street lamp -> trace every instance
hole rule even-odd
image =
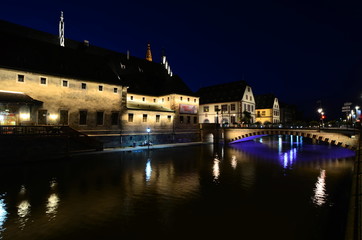
[[[321,123],[323,126],[323,119],[324,113],[322,108],[318,108],[317,112],[318,112],[320,116],[318,117],[320,117],[319,121],[320,119],[319,126],[319,130],[320,132]]]
[[[149,148],[150,143],[149,138],[151,130],[148,126],[147,131],[148,135],[148,139],[147,143],[148,145],[148,150]]]

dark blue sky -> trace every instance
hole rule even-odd
[[[15,23],[58,35],[58,25],[60,10],[64,12],[66,38],[82,41],[89,40],[91,44],[126,53],[128,49],[131,55],[144,58],[148,41],[150,42],[154,61],[160,62],[162,48],[164,48],[173,73],[178,74],[195,92],[199,87],[244,79],[252,86],[254,94],[273,93],[282,101],[298,105],[307,117],[316,117],[316,101],[321,100],[328,119],[339,116],[344,102],[350,102],[361,104],[362,84],[362,4],[357,1],[302,1],[298,3],[290,1],[191,1],[187,0],[179,1],[82,1],[18,1],[6,0],[1,3],[0,18]]]

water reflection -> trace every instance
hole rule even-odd
[[[25,228],[26,224],[29,219],[31,210],[31,206],[28,200],[22,200],[18,206],[17,205],[18,210],[17,211],[19,224],[19,228],[22,230]]]
[[[314,190],[313,203],[317,205],[317,206],[321,206],[326,203],[327,197],[328,196],[326,192],[326,184],[325,180],[326,176],[326,173],[324,169],[320,169],[320,174],[316,183],[315,186]]]
[[[146,179],[147,183],[151,178],[152,169],[151,164],[151,159],[148,159],[147,161],[145,171]]]
[[[233,169],[236,169],[237,165],[237,162],[236,157],[234,154],[231,159],[231,165]]]
[[[213,165],[213,173],[214,181],[217,181],[220,175],[220,166],[219,168],[220,161],[218,157],[218,156],[217,154],[214,158]]]
[[[6,204],[4,198],[5,194],[2,194],[0,199],[0,233],[1,233],[5,230],[4,225],[6,221],[8,212],[7,212],[6,208]],[[0,234],[0,239],[2,239],[2,237]]]
[[[50,182],[51,193],[47,200],[46,209],[46,213],[49,218],[49,220],[52,220],[56,218],[58,206],[60,201],[59,197],[57,193],[55,193],[56,189],[56,188],[58,184],[55,178],[53,178]]]

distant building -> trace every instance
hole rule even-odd
[[[0,57],[0,125],[68,125],[73,128],[91,134],[110,134],[119,133],[125,135],[131,135],[144,134],[148,126],[155,133],[163,133],[169,136],[186,132],[197,134],[198,130],[198,111],[199,99],[179,77],[173,74],[167,61],[166,56],[162,56],[162,62],[158,63],[152,61],[150,43],[147,47],[146,60],[125,54],[105,49],[91,45],[89,41],[79,42],[64,38],[64,30],[60,44],[57,36],[0,20],[0,45],[2,50]]]
[[[280,102],[280,119],[281,123],[286,124],[290,124],[298,120],[302,120],[303,118],[302,114],[298,110],[296,106],[291,104],[287,104],[283,102]]]
[[[230,125],[242,124],[247,122],[247,120],[251,123],[255,122],[255,100],[251,86],[244,81],[237,81],[228,83],[221,84],[200,88],[196,93],[200,98],[199,123],[214,123]],[[246,115],[250,115],[250,119],[246,119]]]
[[[268,124],[279,123],[280,121],[280,109],[278,99],[272,94],[264,94],[262,95],[257,95],[255,96],[256,108],[256,122],[260,122],[262,124]]]

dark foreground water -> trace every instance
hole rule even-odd
[[[37,239],[147,239],[151,238],[166,239],[286,239],[290,240],[299,239],[307,240],[316,239],[343,239],[345,230],[353,167],[353,152],[339,147],[324,145],[312,145],[301,137],[274,136],[227,146],[204,145],[163,149],[155,149],[150,151],[106,153],[78,156],[63,161],[12,166],[1,166],[0,171],[0,239]]]

